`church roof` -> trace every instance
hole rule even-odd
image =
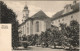
[[[52,16],[52,19],[55,19],[62,15],[62,14],[64,10],[62,10],[56,13],[56,14]]]
[[[41,9],[40,11],[33,15],[31,18],[35,18],[40,19],[49,18]]]
[[[49,17],[41,10],[35,14],[24,21],[20,26],[26,23],[26,21],[30,20],[39,19],[44,20],[42,19],[47,19],[48,18],[49,20]]]
[[[75,3],[77,4],[71,6],[71,7],[73,10],[74,11],[64,14],[63,15],[64,10],[62,10],[58,12],[54,15],[53,15],[51,20],[53,20],[66,16],[79,11],[79,3]]]
[[[19,25],[19,27],[25,24],[27,20],[28,21],[29,20],[33,20],[33,19],[29,17],[28,19],[27,19]]]

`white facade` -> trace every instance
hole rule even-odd
[[[26,35],[36,34],[40,35],[42,33],[40,32],[45,32],[46,28],[47,30],[46,23],[44,20],[32,20],[34,21],[29,20],[23,24],[19,27],[19,31],[21,31],[21,33],[19,34],[22,38],[23,35],[28,36]],[[38,21],[38,25],[37,27],[37,23]]]
[[[71,14],[57,19],[52,21],[52,25],[58,26],[59,28],[60,24],[60,23],[64,23],[68,25],[69,25],[71,20],[77,20],[79,23],[79,12],[78,12]]]
[[[40,33],[45,31],[46,29],[46,24],[45,26],[46,23],[42,20],[34,20],[33,23],[33,34],[40,34]],[[37,27],[36,28],[36,23],[39,22],[39,27]],[[40,30],[38,31],[37,32],[37,28]]]
[[[23,20],[22,18],[23,23],[21,25],[20,23],[19,30],[20,33],[19,34],[20,37],[27,36],[32,34],[36,34],[40,35],[42,33],[40,32],[45,32],[45,30],[49,28],[51,24],[50,23],[52,22],[49,22],[49,26],[46,21],[50,20],[49,19],[49,17],[47,17],[43,11],[39,11],[36,15],[35,13],[36,16],[38,14],[40,15],[36,17],[35,15],[34,17],[34,18],[27,17],[29,16],[26,14],[29,14],[29,12],[28,7],[24,7],[26,8],[23,13]],[[27,12],[27,13],[26,13],[26,12]]]
[[[69,25],[70,24],[70,21],[75,20],[79,22],[80,25],[80,22],[79,22],[79,14],[80,14],[79,10],[77,11],[76,10],[79,9],[79,6],[77,6],[79,3],[75,3],[75,5],[71,5],[71,4],[64,7],[64,10],[62,14],[62,15],[67,14],[67,15],[61,17],[61,16],[58,16],[60,18],[54,19],[54,20],[53,19],[51,24],[54,25],[58,27],[60,26],[60,23],[64,23],[64,24]],[[74,8],[76,9],[75,11],[77,12],[73,12],[74,11]],[[74,6],[74,7],[72,7],[72,6]],[[72,12],[71,14],[70,12]],[[71,7],[70,6],[71,6]],[[77,6],[77,7],[76,6]],[[67,7],[67,8],[66,7]],[[73,8],[73,9],[72,8]],[[69,13],[69,14],[68,14]]]

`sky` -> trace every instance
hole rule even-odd
[[[17,19],[19,22],[20,24],[22,22],[23,12],[22,12],[24,8],[25,5],[27,5],[29,10],[29,17],[30,17],[36,13],[41,10],[48,16],[51,17],[59,11],[64,9],[64,6],[68,4],[72,4],[74,2],[72,1],[4,1],[4,2],[7,6],[7,7],[11,9],[16,13],[17,17]]]

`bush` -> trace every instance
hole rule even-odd
[[[28,43],[24,42],[26,43],[23,43],[23,47],[26,48],[29,46]]]

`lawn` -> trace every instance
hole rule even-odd
[[[79,49],[75,50],[71,50],[74,51],[79,51]],[[69,50],[64,50],[67,51],[71,51]]]

